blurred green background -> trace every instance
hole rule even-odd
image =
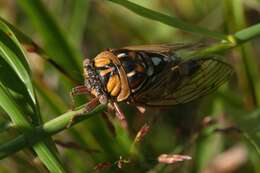
[[[65,171],[78,173],[89,172],[144,172],[153,173],[162,172],[166,173],[171,172],[225,173],[260,172],[260,108],[259,50],[260,38],[256,39],[225,52],[220,52],[233,67],[235,72],[231,79],[216,92],[204,98],[185,105],[175,106],[170,109],[148,108],[146,115],[141,115],[134,106],[121,104],[129,123],[129,134],[120,126],[118,121],[112,114],[108,121],[101,113],[85,121],[52,137],[58,144],[56,153]],[[81,63],[84,57],[93,58],[97,54],[107,48],[118,48],[123,46],[154,43],[186,43],[202,41],[211,42],[217,41],[206,36],[184,32],[176,28],[140,16],[113,2],[104,0],[23,0],[19,1],[11,0],[0,0],[0,16],[26,35],[45,51],[45,54],[24,41],[23,45],[26,50],[26,56],[30,66],[33,83],[39,104],[42,121],[46,122],[71,109],[71,102],[69,95],[71,88],[83,82]],[[174,16],[186,22],[228,35],[254,24],[260,23],[260,0],[133,0],[136,4],[170,16]],[[24,150],[0,160],[0,173],[22,173],[49,172],[32,150]],[[4,110],[0,109],[0,145],[18,135],[17,130],[9,126],[10,120]],[[162,153],[183,154],[191,156],[192,160],[169,165],[158,163],[157,158]],[[152,122],[150,130],[136,147],[134,153],[129,153],[137,131],[147,122]],[[115,162],[119,160],[120,156],[124,159],[131,159],[130,163],[125,163],[120,170]],[[80,95],[77,99],[77,105],[84,103],[89,99]],[[237,126],[242,132],[234,130],[219,130],[219,129]],[[1,70],[1,80],[11,74],[6,71]],[[16,97],[17,104],[23,104],[23,98]],[[16,85],[15,81],[10,81],[9,85]],[[29,114],[33,111],[27,110],[24,114]],[[103,169],[101,165],[109,167]]]

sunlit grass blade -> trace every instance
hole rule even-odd
[[[30,130],[30,125],[24,116],[21,112],[21,110],[19,110],[18,105],[16,105],[15,101],[12,97],[10,93],[11,92],[8,92],[7,88],[4,87],[2,83],[0,83],[0,105],[10,117],[10,118],[16,125],[19,130],[27,132],[26,131]]]
[[[40,141],[46,137],[51,136],[63,130],[67,129],[67,126],[71,120],[73,116],[78,115],[76,114],[81,114],[84,112],[84,108],[82,105],[80,108],[74,111],[69,111],[50,121],[46,122],[43,126],[39,126],[32,132],[20,135],[14,139],[13,139],[9,141],[4,144],[0,145],[0,159],[2,159],[24,148],[25,147],[29,147],[29,145],[33,145],[35,143]],[[87,115],[78,118],[72,125],[76,124],[97,114],[104,110],[106,106],[104,105],[100,105],[97,107],[92,111],[86,114]],[[26,140],[30,139],[30,141]]]
[[[0,52],[1,56],[12,68],[21,81],[23,82],[34,105],[36,106],[36,100],[35,95],[31,81],[29,67],[26,60],[25,55],[16,37],[6,24],[0,21]]]
[[[252,39],[260,36],[260,24],[256,24],[256,25],[251,26],[242,30],[241,30],[234,34],[235,38],[240,42],[245,42]]]
[[[224,34],[217,32],[208,30],[208,29],[195,25],[190,24],[179,19],[175,17],[171,16],[165,15],[161,13],[148,9],[126,0],[108,0],[115,3],[116,3],[125,7],[130,10],[139,15],[165,24],[173,27],[178,28],[184,31],[189,32],[196,34],[203,35],[201,36],[206,36],[222,40],[226,40],[227,38],[228,37]]]
[[[8,89],[3,86],[1,82],[0,84],[0,105],[10,117],[12,121],[20,131],[26,134],[31,134],[35,131],[33,127],[32,127],[24,116],[21,110],[19,105],[17,105],[14,99],[10,93],[9,93]],[[47,146],[45,142],[40,142],[35,146],[33,146],[33,148],[43,162],[50,171],[54,173],[55,171],[56,173],[59,169],[60,172],[65,172],[59,160],[53,151]],[[1,150],[1,146],[0,149],[0,153],[10,153],[11,151],[7,149]]]
[[[16,92],[22,96],[21,98],[25,100],[25,104],[23,109],[28,111],[26,103],[30,105],[30,109],[32,109],[33,115],[31,115],[31,119],[32,119],[34,124],[38,124],[42,121],[39,113],[39,109],[35,95],[34,89],[31,81],[30,70],[25,55],[21,46],[13,32],[9,28],[6,24],[1,21],[0,22],[0,73],[1,71],[0,77],[2,82],[9,88]]]
[[[65,69],[60,65],[58,64],[49,57],[46,52],[29,37],[25,34],[19,30],[11,24],[7,22],[7,21],[0,17],[0,21],[4,23],[12,30],[16,37],[24,48],[30,53],[31,52],[38,54],[39,56],[45,60],[50,64],[57,70],[71,81],[74,83],[76,83],[76,82],[73,77],[71,73]]]
[[[1,60],[0,69],[1,73],[0,92],[0,105],[5,111],[9,116],[12,122],[21,133],[32,133],[34,130],[33,125],[30,124],[28,120],[30,119],[26,113],[25,115],[27,104],[33,103],[30,108],[34,110],[31,117],[34,125],[38,125],[41,123],[41,119],[39,109],[31,79],[29,66],[28,66],[25,55],[21,47],[19,42],[14,34],[4,22],[0,22],[0,56]],[[44,163],[48,169],[54,172],[54,170],[61,170],[61,172],[65,172],[53,149],[53,145],[41,142],[36,146],[32,147]],[[30,99],[22,104],[18,104],[18,103],[14,96],[16,94],[12,91],[20,92],[23,97],[23,94],[27,95]],[[50,159],[53,162],[50,165]],[[24,93],[22,90],[28,91]],[[51,142],[47,138],[46,141]],[[15,80],[11,82],[11,80]],[[14,86],[11,85],[14,84]]]
[[[81,58],[79,52],[77,52],[69,42],[65,35],[54,19],[45,7],[43,3],[39,0],[23,0],[18,3],[29,17],[32,23],[40,34],[43,41],[45,49],[50,58],[71,74],[75,80],[79,82],[82,81],[81,65]]]

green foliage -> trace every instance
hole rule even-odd
[[[126,0],[109,0],[111,1],[119,4],[125,7],[141,16],[169,25],[173,27],[175,27],[185,31],[194,33],[195,34],[202,34],[203,36],[207,36],[215,38],[222,40],[227,38],[225,35],[217,32],[211,31],[205,28],[190,24],[183,21],[177,18],[172,16],[168,16],[143,7]]]
[[[260,52],[256,49],[259,43],[260,24],[255,22],[259,17],[249,18],[250,12],[256,12],[249,6],[245,14],[245,3],[241,0],[210,1],[197,0],[169,1],[165,0],[145,1],[110,0],[106,1],[89,1],[83,0],[65,1],[59,0],[46,2],[39,0],[24,0],[15,2],[14,19],[8,12],[14,7],[9,4],[0,8],[7,12],[3,12],[5,17],[0,17],[0,160],[0,172],[92,172],[95,167],[99,169],[103,168],[108,172],[209,172],[216,168],[222,168],[218,163],[217,158],[224,158],[236,172],[260,172],[260,130],[258,126],[260,119],[259,63],[257,56]],[[100,105],[90,112],[74,121],[71,128],[67,127],[73,116],[84,113],[84,104],[71,111],[69,96],[70,89],[75,85],[83,82],[81,62],[84,56],[93,56],[108,47],[124,46],[133,43],[145,44],[150,43],[167,42],[172,43],[178,40],[199,42],[193,38],[206,40],[217,39],[212,43],[185,56],[189,58],[221,53],[234,68],[235,73],[228,85],[223,87],[215,94],[204,99],[208,102],[198,101],[164,110],[156,108],[149,110],[142,118],[134,107],[122,106],[129,122],[129,132],[122,128],[118,120],[111,115],[107,117],[102,114],[106,109],[106,105]],[[193,160],[183,162],[179,164],[167,165],[158,163],[157,158],[162,153],[186,154],[192,156]],[[140,141],[135,138],[136,133],[147,122],[151,124],[149,133]],[[236,153],[232,153],[236,148],[243,157],[234,157]],[[57,144],[70,147],[62,149],[54,143],[53,136]],[[79,97],[76,102],[84,103],[86,99]],[[7,168],[5,163],[12,163]]]
[[[9,71],[12,76],[8,79],[3,74],[4,80],[1,80],[0,87],[0,97],[1,95],[0,105],[9,116],[12,121],[20,132],[26,134],[30,134],[34,132],[33,126],[41,124],[40,119],[39,108],[36,99],[30,75],[30,71],[23,52],[21,46],[13,33],[8,27],[5,23],[1,22],[0,28],[1,42],[0,46],[1,48],[1,70],[4,74],[9,75],[4,70]],[[48,144],[48,139],[44,139],[32,146],[34,150],[42,161],[51,172],[65,172],[62,165],[54,152],[52,145]],[[14,88],[14,91],[19,91],[22,87],[26,90],[22,92],[22,96],[29,98],[31,100],[25,100],[28,102],[24,102],[23,106],[17,103],[15,95],[9,91]],[[29,121],[30,119],[24,115],[26,107],[26,103],[28,104],[33,103],[30,105],[34,111],[32,116],[37,116],[38,120],[32,117],[31,116],[32,126]],[[12,83],[7,81],[11,79],[17,79],[15,85],[9,85]],[[12,152],[10,149],[2,150],[5,155]]]
[[[32,23],[41,35],[43,40],[46,51],[51,59],[58,64],[73,77],[74,80],[78,81],[82,81],[80,69],[80,60],[81,62],[80,54],[76,52],[74,48],[69,43],[63,32],[49,13],[45,7],[40,0],[27,0],[23,1],[18,1],[20,5],[25,12],[30,18]],[[65,57],[66,61],[63,61]]]

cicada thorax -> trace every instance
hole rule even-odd
[[[164,70],[165,66],[171,62],[172,62],[172,58],[156,53],[145,52],[139,51],[132,51],[121,49],[117,50],[105,51],[99,54],[93,61],[95,69],[98,74],[104,89],[108,94],[112,98],[116,99],[118,101],[123,101],[128,99],[139,91],[144,88],[148,81],[153,79],[157,74]]]
[[[95,70],[99,77],[99,79],[102,84],[102,88],[107,94],[109,96],[113,99],[115,99],[118,101],[122,101],[127,99],[131,93],[129,87],[126,75],[125,74],[124,69],[121,64],[121,63],[117,57],[110,51],[104,51],[99,54],[94,58],[93,63]]]

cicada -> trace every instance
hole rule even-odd
[[[100,53],[93,59],[85,59],[83,64],[85,84],[73,88],[71,95],[75,95],[85,93],[90,93],[94,98],[86,105],[86,111],[91,110],[99,104],[111,104],[119,115],[123,114],[118,105],[119,101],[140,106],[172,106],[189,102],[211,93],[226,81],[232,73],[232,67],[215,55],[203,57],[197,57],[184,59],[178,55],[178,51],[189,51],[195,46],[182,44],[161,44],[157,45],[153,45],[131,46],[118,49],[109,49]]]

